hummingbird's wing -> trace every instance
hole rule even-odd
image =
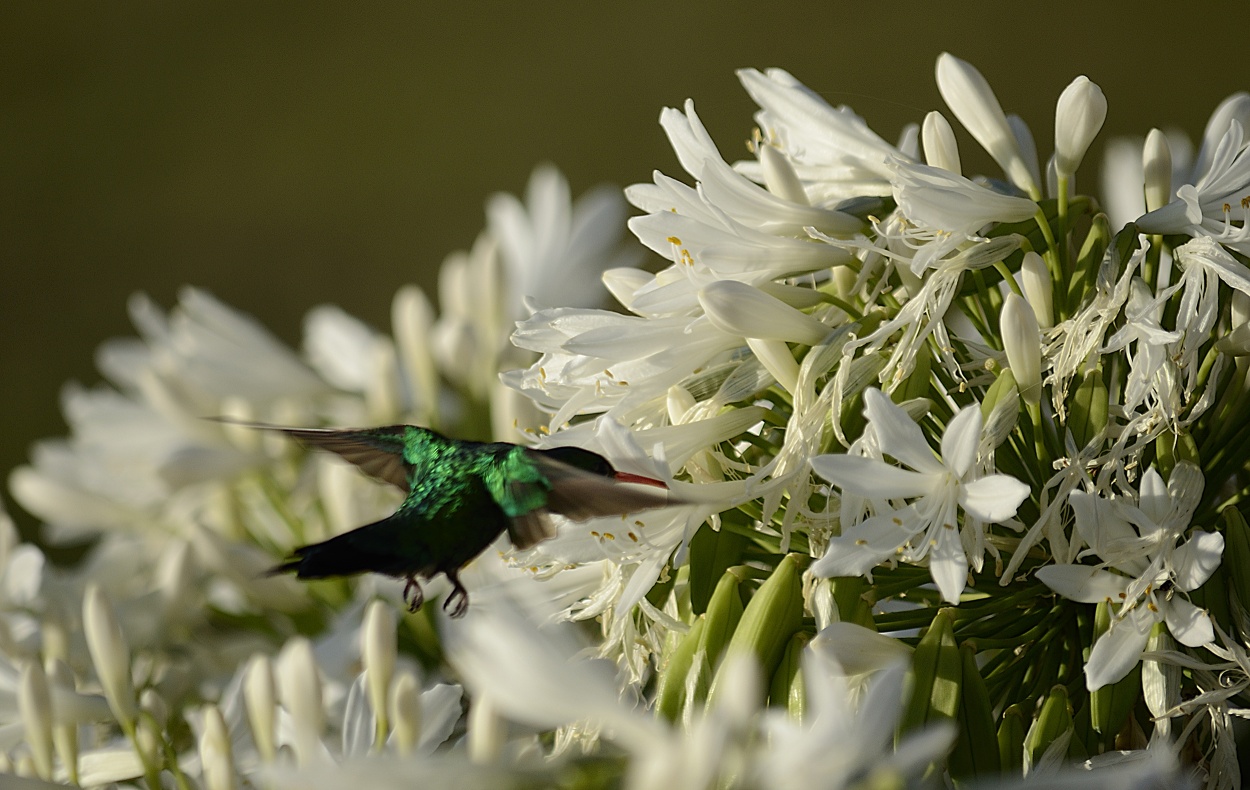
[[[539,481],[513,478],[508,482],[509,498],[515,510],[519,503],[534,503],[530,509],[512,516],[508,535],[517,549],[524,549],[555,535],[555,528],[549,517],[549,513],[556,513],[576,521],[605,516],[622,515],[679,503],[663,491],[626,484],[609,477],[592,473],[561,462],[537,452],[525,451],[525,458],[533,464],[548,485]]]
[[[365,429],[326,429],[285,427],[262,423],[238,422],[222,418],[212,418],[218,421],[241,425],[250,428],[281,432],[296,439],[309,446],[332,452],[357,466],[370,476],[393,485],[405,493],[409,492],[412,467],[404,458],[404,440],[409,426],[397,425]]]

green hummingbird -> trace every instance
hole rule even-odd
[[[427,428],[405,425],[358,429],[314,429],[243,423],[249,427],[281,432],[313,447],[336,453],[373,477],[398,487],[407,496],[393,515],[321,542],[296,548],[290,557],[270,570],[271,575],[292,571],[302,580],[375,572],[405,579],[404,599],[414,613],[425,600],[420,582],[442,573],[454,586],[443,607],[453,618],[465,614],[469,595],[458,578],[459,571],[506,531],[513,545],[524,550],[556,534],[550,513],[576,520],[629,513],[679,503],[668,496],[662,481],[616,470],[603,456],[574,446],[534,449],[509,443],[454,440]]]

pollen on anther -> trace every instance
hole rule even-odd
[[[682,242],[679,237],[673,236],[669,236],[666,240],[670,243],[674,245],[681,246]]]
[[[867,541],[863,539],[858,539],[855,541],[855,545],[862,546],[863,546],[867,545]]]
[[[631,541],[636,542],[638,541],[636,534],[632,532],[627,532],[627,536]]]
[[[612,533],[606,533],[607,532],[603,533],[603,538],[610,540],[615,540],[616,538],[614,534]]]
[[[590,535],[596,538],[600,538],[601,537],[599,532],[595,531],[591,530],[593,531],[590,531]]]
[[[634,520],[634,525],[640,528],[641,528],[645,527],[645,523],[640,520]]]
[[[903,525],[903,521],[897,517],[894,517],[892,520],[895,525],[897,526],[901,526]]]

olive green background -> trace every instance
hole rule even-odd
[[[1101,85],[1111,105],[1105,134],[1142,134],[1153,125],[1180,127],[1196,136],[1218,100],[1250,85],[1245,59],[1246,11],[1224,3],[1208,18],[1183,18],[1162,4],[1047,3],[874,4],[756,2],[502,3],[293,3],[11,3],[0,17],[0,307],[0,476],[22,461],[34,439],[65,433],[57,396],[66,379],[97,383],[93,350],[106,337],[132,333],[124,303],[138,289],[169,307],[182,283],[200,285],[260,319],[288,342],[297,342],[306,310],[329,301],[385,330],[391,296],[402,282],[432,283],[445,254],[470,244],[483,224],[483,200],[494,190],[520,191],[537,161],[559,164],[579,192],[597,183],[648,181],[654,168],[681,175],[656,121],[660,110],[691,97],[728,159],[740,158],[754,109],[733,75],[738,66],[783,66],[832,102],[850,104],[886,139],[941,104],[933,79],[934,58],[945,49],[975,64],[989,78],[1006,109],[1027,119],[1048,156],[1055,98],[1082,72]],[[965,163],[988,167],[963,137]]]

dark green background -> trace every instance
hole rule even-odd
[[[64,433],[57,396],[65,379],[96,382],[93,349],[106,337],[131,333],[124,302],[141,289],[168,307],[181,283],[203,285],[295,343],[307,308],[328,301],[385,329],[391,295],[405,281],[430,286],[445,254],[470,244],[483,223],[482,201],[494,190],[521,191],[535,162],[552,160],[568,173],[577,192],[604,180],[623,185],[649,179],[653,168],[680,174],[656,121],[661,107],[692,98],[729,160],[739,157],[752,126],[752,105],[732,74],[740,66],[784,66],[832,102],[850,104],[887,138],[941,104],[932,78],[935,55],[946,49],[974,63],[989,77],[1006,109],[1025,116],[1049,156],[1054,101],[1066,83],[1082,72],[1101,85],[1111,105],[1105,132],[1142,134],[1152,125],[1181,127],[1196,136],[1217,101],[1250,85],[1245,59],[1246,11],[1224,4],[1205,18],[1159,4],[1048,3],[880,4],[722,2],[538,3],[345,3],[316,0],[297,3],[31,3],[7,5],[0,26],[0,256],[6,281],[0,291],[1,475],[23,460],[33,439]],[[964,161],[984,166],[963,139]]]

